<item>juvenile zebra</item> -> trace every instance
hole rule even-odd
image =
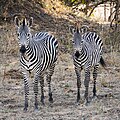
[[[100,63],[105,69],[106,65],[103,59],[102,55],[102,51],[103,45],[102,41],[98,35],[96,33],[92,32],[85,32],[85,33],[81,35],[79,27],[79,23],[76,23],[76,25],[74,29],[70,28],[70,30],[73,35],[73,59],[75,70],[75,71],[77,78],[77,102],[81,101],[80,100],[80,95],[81,79],[81,72],[84,67],[85,73],[85,78],[84,82],[85,88],[85,95],[86,105],[89,102],[88,97],[88,92],[90,77],[90,68],[93,67],[94,67],[93,74],[94,83],[93,88],[93,97],[96,96],[96,84],[97,72],[99,64]]]
[[[27,111],[28,105],[29,86],[29,75],[32,71],[34,74],[34,87],[35,101],[34,106],[35,104],[35,110],[39,109],[38,108],[38,103],[37,99],[38,91],[38,82],[40,82],[41,88],[41,101],[44,105],[44,88],[43,90],[44,84],[44,76],[47,72],[46,79],[48,83],[49,91],[49,101],[52,102],[53,102],[52,94],[51,89],[51,76],[53,75],[58,52],[58,43],[54,36],[53,36],[46,32],[41,32],[37,33],[34,35],[32,35],[30,31],[30,27],[32,26],[33,21],[32,17],[29,21],[26,21],[26,19],[23,19],[21,23],[17,17],[15,18],[15,22],[17,29],[18,42],[20,47],[20,61],[22,69],[22,72],[24,76],[24,84],[25,98],[24,111]]]

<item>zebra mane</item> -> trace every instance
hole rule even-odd
[[[75,24],[75,26],[77,33],[79,33],[80,25],[79,21],[78,20]]]
[[[26,20],[24,18],[23,21],[23,28],[24,28]]]

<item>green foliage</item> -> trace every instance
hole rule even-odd
[[[61,0],[64,1],[66,5],[71,6],[72,6],[76,3],[80,1],[78,0]]]
[[[82,4],[85,4],[85,0],[82,0]]]

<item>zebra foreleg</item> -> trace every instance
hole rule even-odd
[[[93,73],[93,78],[94,82],[93,89],[93,97],[97,96],[96,95],[96,83],[97,75],[98,65],[95,65]]]
[[[88,104],[89,103],[88,96],[89,83],[90,79],[90,71],[91,70],[87,69],[85,71],[85,78],[84,82],[85,88],[85,96],[86,104]]]
[[[39,76],[35,76],[34,86],[33,90],[34,88],[35,100],[35,105],[34,103],[35,107],[35,110],[38,110],[38,102],[37,98],[38,92],[38,82]]]
[[[81,71],[82,69],[81,68],[79,69],[75,67],[75,70],[77,78],[77,102],[81,101],[80,100],[80,93],[81,81]]]
[[[44,106],[45,105],[44,100],[44,79],[42,75],[40,78],[40,80],[41,92],[41,102]]]
[[[49,102],[51,102],[52,104],[53,100],[51,88],[51,78],[54,72],[55,64],[53,64],[49,69],[47,74],[46,79],[48,83],[48,87],[49,91],[48,96],[49,94]]]
[[[24,74],[24,85],[25,97],[24,110],[26,113],[28,106],[28,99],[29,91],[28,78],[26,73],[22,73]]]

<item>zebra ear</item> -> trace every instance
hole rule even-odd
[[[88,32],[89,28],[89,26],[85,25],[83,25],[80,29],[80,33],[84,34],[84,33]]]
[[[29,21],[29,27],[31,27],[33,23],[33,17],[31,17]]]
[[[69,26],[69,30],[71,34],[74,34],[75,33],[75,29],[74,26]]]
[[[16,16],[14,20],[15,25],[19,27],[19,20],[17,16]]]

